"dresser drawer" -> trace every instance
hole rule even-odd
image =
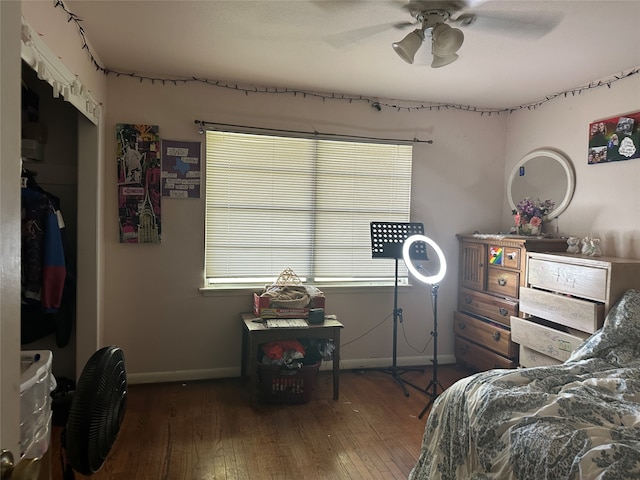
[[[572,328],[585,332],[592,333],[602,327],[605,315],[603,304],[566,296],[526,287],[521,287],[520,292],[520,311],[538,317]]]
[[[498,354],[473,343],[461,337],[455,336],[455,354],[457,362],[471,367],[476,370],[483,371],[498,368],[514,368],[518,365],[516,361],[503,357]]]
[[[460,310],[486,317],[496,322],[506,325],[510,325],[510,316],[518,316],[518,306],[517,302],[499,298],[491,295],[463,288],[461,287],[459,295],[458,306]]]
[[[454,312],[454,332],[459,336],[463,337],[504,356],[512,358],[517,356],[517,347],[511,342],[511,331],[497,324],[481,320],[459,312]]]
[[[489,267],[488,271],[487,288],[488,291],[501,295],[517,298],[518,296],[518,292],[520,279],[520,275],[518,272]]]
[[[526,368],[531,367],[547,366],[551,365],[555,365],[563,363],[561,361],[543,354],[527,347],[521,345],[519,351],[519,366]]]
[[[515,269],[520,269],[521,261],[521,250],[520,248],[495,245],[490,245],[488,251],[488,265],[495,265]]]
[[[589,337],[587,333],[575,331],[569,333],[562,331],[537,323],[533,320],[527,320],[513,316],[511,320],[512,336],[512,340],[521,345],[563,362],[569,358],[574,349],[578,347],[585,339]]]
[[[606,269],[593,266],[572,264],[536,258],[529,258],[527,281],[529,285],[561,293],[578,296],[601,302],[605,302],[607,298],[607,281],[608,273]]]

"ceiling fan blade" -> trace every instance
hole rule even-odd
[[[407,22],[391,22],[387,23],[360,28],[325,36],[324,40],[331,45],[337,48],[346,46],[350,44],[355,43],[380,33],[396,28],[404,28],[414,24]]]
[[[533,39],[540,38],[552,31],[560,22],[564,16],[559,12],[512,12],[488,11],[484,11],[471,12],[471,16],[475,16],[475,20],[468,24],[468,28],[479,29],[485,31],[525,38]],[[459,18],[464,25],[470,17],[468,14],[462,14]],[[454,22],[458,19],[453,19]]]
[[[349,1],[341,0],[311,0],[311,3],[320,9],[328,11],[343,11],[347,9],[366,7],[366,4],[371,0],[347,0]],[[393,7],[402,7],[405,0],[385,0],[385,2]]]
[[[426,11],[439,10],[443,10],[449,12],[462,10],[468,8],[474,7],[480,3],[479,1],[465,0],[410,0],[401,7],[410,12],[412,15]]]

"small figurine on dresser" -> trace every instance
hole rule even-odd
[[[578,237],[572,236],[567,239],[567,243],[568,247],[566,251],[568,252],[566,253],[576,254],[580,253],[580,240]]]
[[[581,254],[589,256],[601,256],[602,254],[600,246],[600,239],[589,237],[585,237],[582,241],[582,245]]]

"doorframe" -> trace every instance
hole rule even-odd
[[[20,93],[21,89],[20,30],[21,2],[0,2],[0,30],[2,34],[0,41],[0,102],[2,106],[0,113],[0,292],[0,448],[11,451],[16,461],[19,456],[20,420],[19,394],[20,388],[20,280],[21,273],[20,260],[21,247],[20,230],[20,178],[21,110]]]
[[[85,243],[87,251],[78,257],[78,278],[82,279],[82,292],[87,298],[78,303],[76,315],[83,327],[77,330],[76,353],[76,378],[92,353],[101,345],[103,317],[101,286],[104,266],[102,223],[103,171],[101,164],[103,144],[102,106],[96,102],[81,82],[44,43],[21,16],[21,1],[0,1],[0,65],[0,159],[0,267],[0,448],[13,452],[16,460],[19,456],[20,424],[20,296],[21,258],[20,213],[21,207],[20,182],[21,124],[21,73],[23,60],[38,72],[40,78],[51,84],[55,95],[61,95],[84,115],[78,119],[79,138],[78,142],[79,168],[78,181],[84,184],[78,189],[82,199],[83,210],[79,214],[78,238]]]

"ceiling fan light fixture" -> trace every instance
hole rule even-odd
[[[417,29],[407,35],[399,42],[394,42],[392,45],[394,50],[406,63],[413,64],[414,60],[414,56],[424,41],[424,31],[420,29]]]
[[[464,34],[460,29],[454,28],[444,23],[440,23],[433,28],[432,35],[432,50],[434,54],[443,57],[452,55],[460,49],[464,41]]]
[[[455,53],[451,55],[442,56],[436,55],[434,52],[431,67],[433,68],[437,68],[445,66],[450,64],[457,60],[460,57]]]

